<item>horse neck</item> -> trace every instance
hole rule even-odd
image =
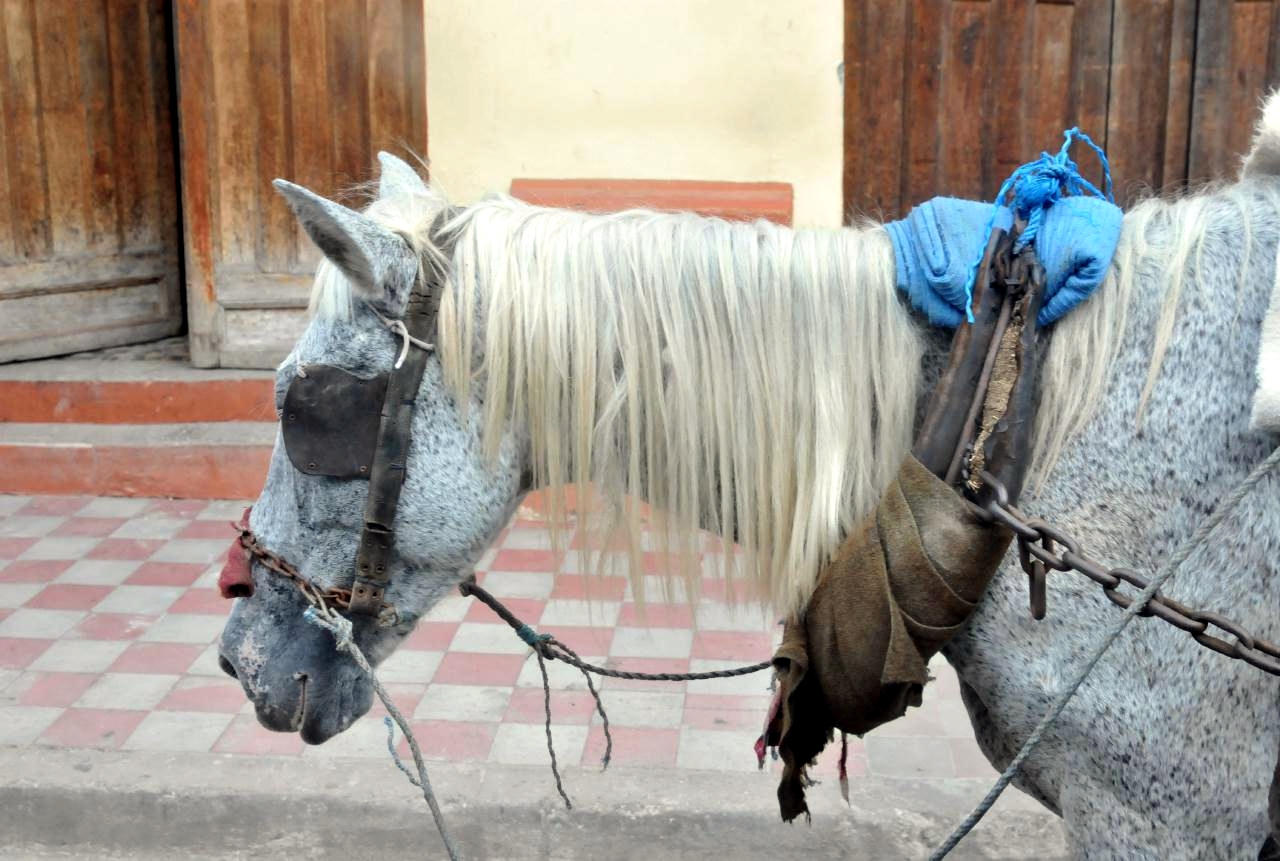
[[[596,483],[628,519],[640,516],[621,500],[642,497],[671,516],[677,531],[704,527],[741,542],[762,560],[751,576],[780,605],[791,606],[846,531],[873,505],[907,447],[919,373],[920,344],[915,326],[895,292],[891,247],[882,230],[807,231],[652,213],[590,218],[505,205],[477,215],[474,231],[462,237],[455,254],[460,300],[483,288],[487,427],[527,428],[534,483],[556,486],[577,480]],[[446,359],[461,345],[443,336]]]

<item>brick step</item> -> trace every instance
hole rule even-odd
[[[638,207],[670,211],[691,211],[701,215],[741,221],[764,219],[790,226],[793,218],[793,189],[789,183],[769,182],[733,182],[637,179],[555,179],[515,178],[510,185],[510,195],[526,202],[543,206],[577,209],[593,212],[611,212]]]
[[[225,421],[221,422],[146,424],[46,423],[0,423],[0,493],[243,499],[257,497],[265,478],[276,431],[274,422]]]
[[[209,422],[274,422],[273,375],[270,371],[193,369],[183,361],[63,359],[0,365],[0,423],[171,424]]]

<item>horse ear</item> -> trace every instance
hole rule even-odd
[[[1246,178],[1262,176],[1280,176],[1280,89],[1271,93],[1264,102],[1262,117],[1258,125],[1253,146],[1243,165],[1242,176]]]
[[[385,315],[397,318],[402,316],[417,275],[419,260],[404,238],[368,217],[322,197],[302,187],[282,179],[275,179],[273,185],[286,200],[312,240],[329,261],[349,279],[359,295]]]
[[[424,194],[428,192],[427,186],[415,169],[399,158],[384,151],[380,151],[377,156],[381,169],[379,184],[379,199],[386,199],[409,194]]]

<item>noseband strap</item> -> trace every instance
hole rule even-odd
[[[405,476],[414,405],[425,371],[429,350],[412,348],[391,370],[381,411],[376,445],[370,472],[370,483],[350,600],[349,613],[375,616],[380,612],[390,573],[389,567],[394,535],[393,525]],[[405,327],[410,337],[405,343],[431,340],[443,293],[443,273],[425,260],[407,304]]]

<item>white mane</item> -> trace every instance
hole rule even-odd
[[[445,228],[453,247],[437,345],[447,380],[465,405],[474,387],[483,401],[485,445],[491,453],[508,426],[527,433],[534,485],[551,489],[552,521],[558,523],[566,488],[576,488],[577,527],[612,550],[621,536],[635,575],[641,570],[641,522],[657,522],[667,548],[685,561],[671,576],[697,579],[704,527],[740,549],[723,569],[784,614],[802,609],[825,562],[856,523],[872,509],[909,448],[921,378],[922,335],[895,289],[892,245],[877,226],[828,230],[801,230],[639,210],[600,216],[531,206],[496,195],[466,209]],[[1211,223],[1210,204],[1238,206],[1248,222],[1244,197],[1230,189],[1219,195],[1148,201],[1127,214],[1115,262],[1096,296],[1058,323],[1043,367],[1033,469],[1042,480],[1066,444],[1087,424],[1110,385],[1110,368],[1124,340],[1126,312],[1138,281],[1167,292],[1142,404],[1150,394],[1172,331],[1183,278]],[[367,213],[419,240],[423,254],[438,253],[425,229],[446,204],[435,192],[375,203]],[[326,263],[318,272],[311,307],[328,317],[350,314],[350,285]],[[1158,254],[1147,244],[1154,225],[1161,227]]]

